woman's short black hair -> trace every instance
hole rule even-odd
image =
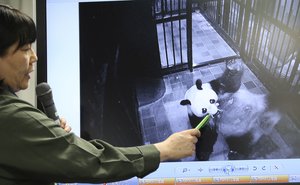
[[[18,46],[17,49],[27,44],[33,43],[36,39],[36,27],[34,21],[27,15],[18,10],[6,5],[0,4],[0,56],[4,56],[6,53],[9,47],[18,42]]]
[[[0,90],[3,88],[1,88],[3,84],[3,82],[5,80],[1,79],[0,79]]]

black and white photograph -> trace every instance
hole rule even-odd
[[[196,152],[194,156],[180,160],[183,161],[213,161],[236,160],[300,158],[300,113],[300,60],[299,49],[300,38],[299,33],[300,27],[299,0],[279,0],[249,1],[231,0],[211,1],[189,0],[143,0],[133,1],[79,2],[80,68],[80,80],[81,124],[81,136],[86,139],[100,138],[118,146],[131,146],[156,143],[164,140],[175,132],[196,127],[209,114],[208,122],[200,129],[201,135],[196,145]]]

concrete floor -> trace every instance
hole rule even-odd
[[[206,20],[203,15],[198,12],[194,12],[192,16],[192,34],[193,62],[194,66],[210,61],[234,56],[238,55],[234,51]],[[164,23],[165,27],[166,37],[166,44],[164,41],[163,23],[157,24],[157,33],[161,59],[161,63],[163,68],[172,66],[181,63],[181,58],[183,63],[187,63],[187,54],[186,25],[186,21],[181,19],[181,22],[177,21],[170,22]],[[173,41],[171,35],[173,30]],[[180,53],[180,43],[182,49]],[[174,45],[174,53],[173,50],[173,43]],[[167,59],[167,55],[168,57],[168,62]]]

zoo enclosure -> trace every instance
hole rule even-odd
[[[214,0],[209,1],[201,1],[200,5],[201,11],[207,18],[213,24],[220,34],[227,38],[227,41],[233,43],[237,48],[246,63],[269,88],[285,88],[299,94],[300,88],[299,46],[300,36],[300,20],[299,9],[300,5],[299,0]],[[270,82],[282,82],[276,85]]]
[[[233,47],[237,50],[247,65],[259,78],[268,88],[283,88],[296,93],[300,94],[300,78],[299,55],[300,29],[299,0],[201,0],[155,0],[153,6],[153,14],[157,24],[163,23],[164,42],[165,46],[172,49],[165,49],[165,53],[167,60],[167,68],[179,68],[184,69],[184,65],[188,63],[188,67],[191,71],[193,67],[192,60],[192,12],[199,11],[207,18],[222,37]],[[171,26],[171,35],[167,34],[165,28]],[[182,29],[181,23],[186,23],[186,30]],[[186,60],[183,56],[183,51],[187,52]],[[172,60],[170,60],[168,52],[172,52]],[[177,61],[175,55],[181,56],[179,62]],[[175,48],[174,43],[179,43],[179,48]],[[176,34],[180,36],[176,40],[174,36]],[[271,82],[281,82],[279,83],[269,83]]]

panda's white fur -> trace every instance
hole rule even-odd
[[[219,110],[218,108],[219,104],[217,103],[218,99],[218,96],[209,83],[206,83],[202,84],[202,90],[199,90],[196,85],[194,85],[189,89],[186,91],[185,95],[185,99],[190,101],[190,105],[188,105],[188,114],[191,115],[193,114],[198,117],[203,117],[207,114],[213,115],[217,113]],[[207,110],[207,112],[203,112],[203,108]],[[214,100],[214,102],[213,103],[209,100]]]
[[[219,131],[224,137],[237,136],[246,135],[244,134],[251,133],[253,137],[252,143],[254,143],[264,134],[266,134],[271,131],[276,124],[277,124],[281,117],[280,113],[276,110],[272,110],[272,111],[268,109],[268,95],[264,94],[256,94],[244,89],[239,89],[235,94],[229,94],[229,97],[224,96],[220,97],[224,103],[222,104],[222,108],[224,111],[222,115],[218,121],[219,125]]]

